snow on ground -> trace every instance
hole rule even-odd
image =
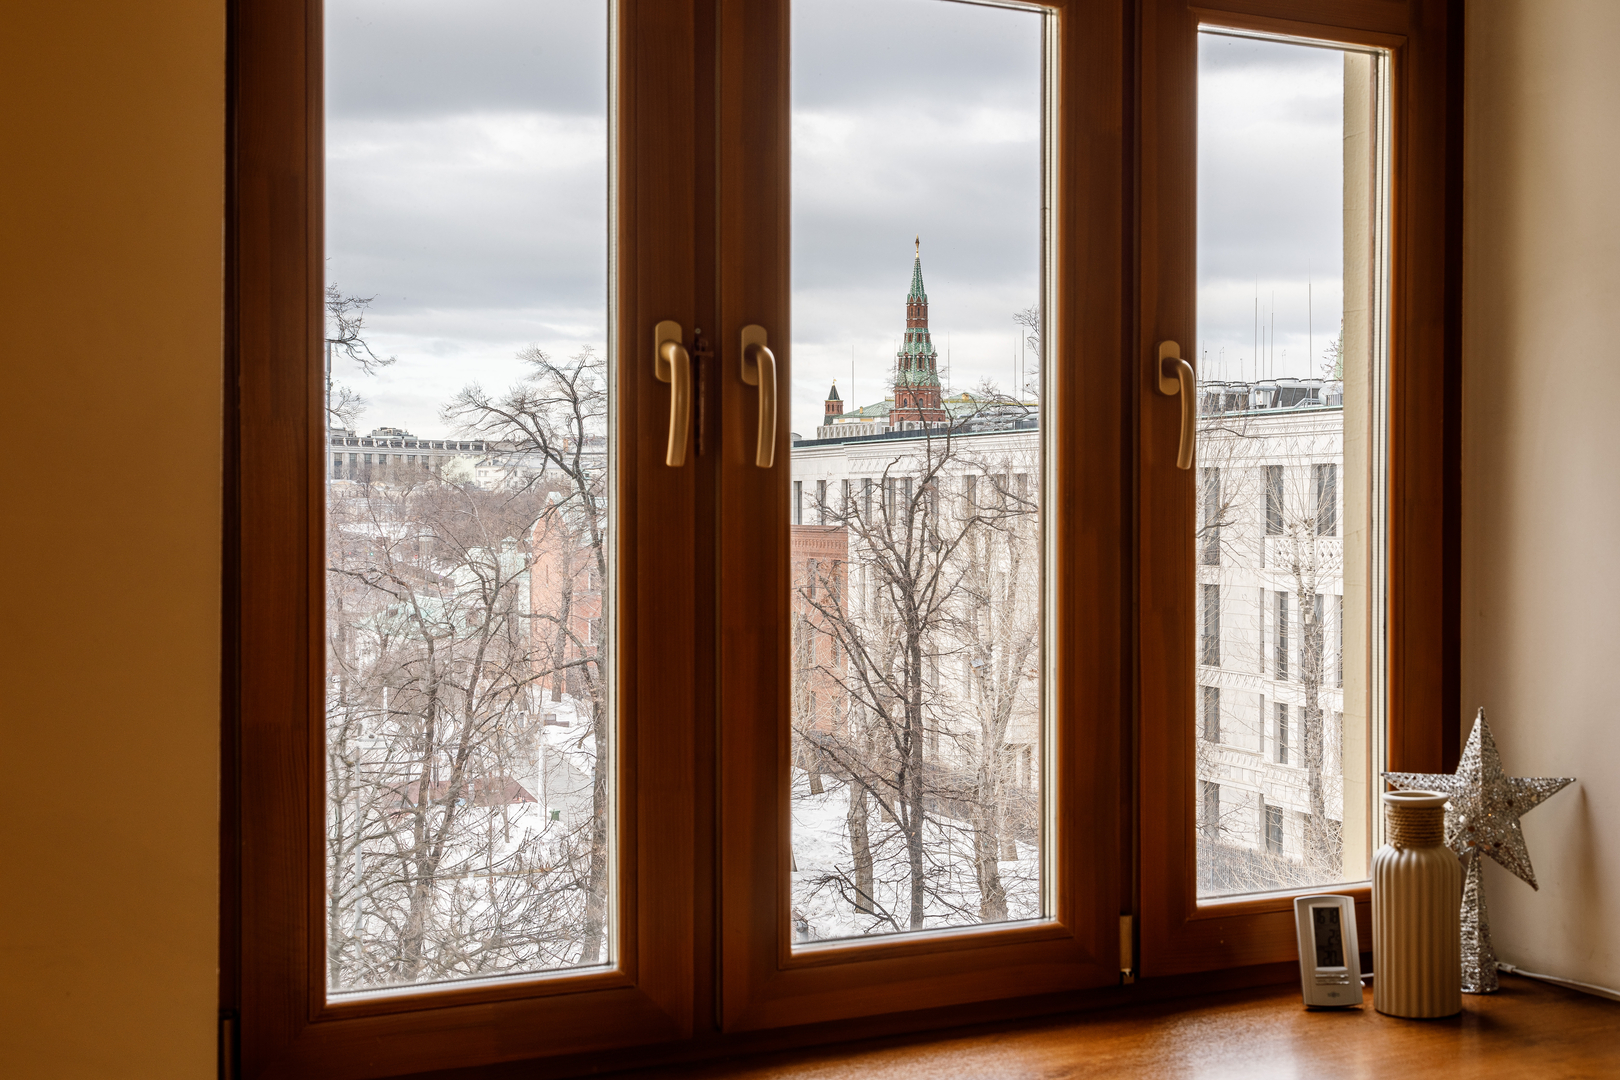
[[[811,794],[807,772],[792,769],[792,842],[796,868],[792,874],[792,901],[797,941],[855,937],[909,930],[910,883],[904,839],[896,822],[884,822],[876,802],[871,801],[867,827],[873,855],[877,915],[855,911],[852,900],[854,872],[846,821],[850,785],[823,775],[823,794]],[[924,924],[929,929],[978,924],[980,898],[974,870],[972,830],[965,822],[929,814],[924,827],[925,846],[924,873],[929,885]],[[1037,845],[1019,842],[1017,859],[999,861],[1002,883],[1007,895],[1009,920],[1040,918],[1040,859]]]

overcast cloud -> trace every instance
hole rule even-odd
[[[504,388],[522,374],[514,353],[532,344],[564,357],[587,345],[605,349],[607,317],[607,49],[605,0],[470,0],[328,0],[328,278],[346,292],[374,297],[367,323],[376,350],[399,360],[376,378],[338,370],[370,403],[359,426],[400,425],[422,435],[443,434],[438,406],[468,381]],[[880,400],[902,329],[914,237],[920,235],[935,341],[957,390],[988,377],[1010,390],[1018,333],[1011,314],[1036,302],[1039,273],[1039,100],[1041,17],[1031,12],[928,0],[799,0],[793,14],[793,429],[809,435],[834,377],[847,403]],[[1306,373],[1306,274],[1314,278],[1315,353],[1338,331],[1341,58],[1329,51],[1211,38],[1203,46],[1200,218],[1200,345],[1237,377],[1237,356],[1250,357],[1256,278],[1264,308],[1275,291],[1277,374]]]
[[[1255,379],[1256,321],[1267,335],[1274,319],[1275,343],[1263,350],[1262,372],[1279,377],[1319,377],[1326,344],[1338,335],[1342,309],[1342,152],[1343,54],[1333,50],[1205,34],[1200,41],[1198,345],[1201,378]]]

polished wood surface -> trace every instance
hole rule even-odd
[[[1620,1075],[1620,1003],[1505,974],[1499,994],[1465,997],[1462,1015],[1444,1020],[1410,1021],[1384,1016],[1371,1009],[1371,990],[1361,1010],[1306,1011],[1296,986],[1280,986],[1018,1024],[996,1024],[923,1039],[873,1041],[856,1046],[784,1053],[678,1070],[658,1070],[657,1076],[730,1080],[842,1080],[921,1080],[936,1077],[1058,1080],[1097,1077],[1186,1078],[1241,1077],[1245,1080],[1318,1076],[1337,1078],[1468,1077],[1598,1077]]]

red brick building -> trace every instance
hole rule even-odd
[[[848,576],[849,554],[848,531],[844,526],[791,525],[792,634],[792,716],[796,736],[805,733],[843,734],[847,720],[847,696],[839,680],[846,667],[839,640],[833,632],[827,611],[848,611]]]

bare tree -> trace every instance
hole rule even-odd
[[[1040,372],[1042,339],[1042,327],[1041,312],[1038,306],[1034,305],[1014,313],[1014,322],[1024,328],[1024,342],[1028,352],[1026,357],[1033,357],[1034,363],[1027,365],[1023,380],[1024,385],[1020,389],[1026,394],[1032,395],[1036,400],[1040,400],[1041,386]]]
[[[460,391],[444,410],[444,418],[465,432],[499,442],[526,466],[512,477],[524,489],[548,484],[550,493],[543,522],[576,557],[587,561],[598,582],[608,581],[607,537],[609,525],[606,458],[607,376],[605,361],[588,346],[564,363],[536,347],[527,348],[517,356],[529,367],[527,379],[500,395],[491,395],[475,384]],[[607,657],[596,643],[612,640],[611,605],[601,605],[593,634],[582,633],[572,611],[573,588],[564,590],[561,610],[536,616],[549,625],[554,651],[552,662],[581,687],[581,698],[590,704],[588,722],[593,736],[592,823],[583,962],[596,962],[605,941],[610,883],[609,818],[610,728]]]
[[[1031,475],[1038,477],[1038,463],[1011,457],[981,463],[989,468],[978,484],[963,484],[964,513],[969,515],[962,550],[965,556],[956,627],[959,651],[967,663],[973,712],[978,722],[974,747],[974,797],[971,803],[975,867],[981,899],[981,920],[1004,921],[1008,916],[1006,893],[998,864],[1010,845],[1016,858],[1017,813],[1013,812],[1012,762],[1007,749],[1009,729],[1018,706],[1039,708],[1029,697],[1038,685],[1037,657],[1040,639],[1038,493],[1028,482]]]
[[[527,537],[541,509],[541,500],[459,486],[431,476],[348,486],[330,501],[328,599],[328,979],[333,988],[349,989],[587,963],[581,929],[591,822],[582,815],[535,820],[522,776],[535,772],[537,725],[531,702],[537,678],[530,634]]]
[[[325,400],[328,426],[353,427],[364,405],[364,400],[348,386],[334,382],[333,371],[334,352],[340,353],[367,375],[374,375],[382,368],[394,364],[396,357],[380,357],[372,349],[364,334],[365,310],[375,298],[344,294],[335,284],[328,284],[325,291],[326,335],[324,339],[325,361]]]
[[[852,866],[827,870],[819,884],[839,891],[855,910],[894,930],[922,928],[931,909],[956,921],[993,921],[1008,918],[1007,896],[998,866],[1018,827],[1009,817],[1007,729],[1020,702],[1029,707],[1038,645],[1039,554],[1037,492],[1027,484],[1032,465],[969,451],[965,429],[981,423],[995,429],[1004,402],[995,402],[955,427],[930,431],[898,452],[875,480],[876,499],[870,508],[854,501],[817,507],[823,521],[849,535],[848,589],[831,566],[814,570],[796,584],[796,606],[809,616],[800,623],[798,641],[824,634],[831,647],[802,649],[799,665],[813,664],[849,704],[842,725],[796,700],[795,733],[850,788],[846,819]],[[893,863],[874,850],[868,815],[871,805],[897,827],[902,847]],[[945,690],[939,668],[959,660],[972,675],[959,695]],[[971,866],[972,885],[956,880],[962,866]],[[880,901],[879,893],[897,896],[893,911]],[[966,857],[952,854],[959,841],[969,849]]]

